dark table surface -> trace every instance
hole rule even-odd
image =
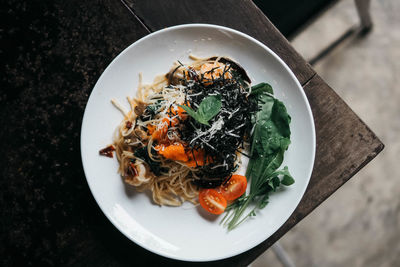
[[[243,266],[250,263],[341,186],[383,149],[383,145],[375,135],[301,57],[250,0],[196,1],[175,0],[171,1],[154,0],[146,1],[123,0],[79,1],[42,0],[38,1],[8,1],[2,5],[1,14],[2,24],[0,33],[1,47],[0,136],[1,143],[0,238],[0,261],[2,266],[131,266],[140,263],[153,264],[186,265],[186,263],[163,258],[141,248],[126,238],[104,216],[90,193],[82,168],[80,153],[80,130],[84,108],[91,90],[102,72],[114,57],[130,44],[149,33],[168,26],[186,23],[211,23],[230,27],[251,35],[271,48],[289,65],[302,85],[308,97],[314,115],[317,137],[317,148],[315,165],[309,186],[300,204],[285,224],[269,239],[243,254],[224,260],[203,265]]]

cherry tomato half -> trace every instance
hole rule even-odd
[[[222,214],[227,206],[227,202],[226,200],[222,195],[222,194],[217,192],[215,189],[201,189],[199,193],[199,201],[202,207],[207,211],[214,214]]]
[[[238,198],[245,193],[247,186],[247,180],[245,176],[239,175],[232,175],[232,177],[226,182],[220,186],[218,191],[222,194],[225,199],[229,201],[234,200]]]

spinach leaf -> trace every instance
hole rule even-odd
[[[272,120],[276,126],[278,130],[277,130],[282,136],[290,138],[290,134],[291,134],[289,125],[291,121],[291,117],[290,116],[287,112],[285,105],[280,101],[276,99],[275,100],[272,112]]]
[[[259,124],[266,121],[270,120],[271,115],[273,106],[274,106],[275,100],[272,96],[266,94],[262,94],[258,96],[258,102],[261,109],[260,109],[256,115],[256,123]]]
[[[252,139],[251,151],[250,152],[252,158],[249,163],[246,174],[247,178],[252,180],[250,192],[255,192],[272,173],[279,168],[283,161],[284,152],[288,147],[290,143],[290,117],[287,113],[285,106],[282,102],[269,96],[262,95],[258,96],[265,101],[257,115],[257,120]]]
[[[254,151],[255,150],[257,150],[261,155],[263,151],[262,144],[261,140],[265,134],[265,130],[266,132],[268,127],[266,124],[270,119],[271,117],[272,109],[274,105],[274,98],[268,95],[263,94],[258,97],[258,102],[262,104],[259,111],[258,112],[255,117],[256,117],[255,126],[252,138],[252,143],[250,153],[250,155],[253,155]]]
[[[273,95],[273,90],[272,86],[267,83],[263,82],[251,87],[251,91],[250,95],[258,95],[266,92],[272,95]]]
[[[212,95],[214,96],[209,96],[203,99],[199,106],[199,107],[196,112],[191,108],[187,106],[182,105],[178,105],[183,109],[192,117],[198,122],[209,126],[208,120],[209,121],[210,120],[217,115],[220,111],[222,106],[221,97],[220,95],[215,95],[217,96]]]

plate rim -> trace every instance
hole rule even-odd
[[[314,117],[311,108],[310,104],[306,95],[304,89],[293,72],[281,58],[272,50],[267,46],[253,37],[240,31],[224,26],[205,23],[190,23],[172,26],[153,32],[135,41],[121,51],[106,67],[97,80],[90,94],[86,103],[81,125],[80,144],[82,167],[84,171],[86,181],[92,195],[102,212],[118,231],[130,240],[141,247],[158,255],[177,260],[193,262],[203,262],[220,260],[230,258],[250,250],[251,249],[262,243],[276,233],[287,221],[296,209],[301,201],[308,186],[311,178],[315,162],[316,146],[316,137]],[[119,58],[124,56],[132,47],[151,38],[152,36],[185,28],[209,28],[227,31],[240,36],[260,46],[278,61],[282,67],[284,67],[295,83],[300,89],[300,93],[306,105],[307,115],[310,119],[311,123],[310,133],[311,131],[312,148],[311,163],[306,174],[307,180],[303,189],[296,202],[295,208],[293,210],[289,215],[285,217],[282,224],[268,237],[258,242],[253,243],[249,246],[241,250],[235,250],[234,252],[225,254],[221,257],[204,258],[187,258],[163,251],[155,249],[143,242],[140,242],[131,237],[124,229],[120,228],[114,218],[108,214],[98,200],[90,183],[88,177],[88,171],[85,165],[83,136],[86,128],[84,123],[87,119],[88,110],[87,107],[100,80],[105,75],[107,71]]]

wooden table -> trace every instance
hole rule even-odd
[[[317,137],[317,148],[315,165],[309,186],[300,204],[287,222],[271,237],[256,247],[238,256],[204,265],[244,266],[250,263],[306,216],[369,162],[383,149],[383,145],[374,134],[327,84],[313,70],[250,0],[196,1],[175,0],[171,1],[156,0],[142,1],[129,0],[77,1],[19,1],[9,0],[1,13],[8,23],[6,29],[0,32],[2,43],[2,78],[0,139],[2,143],[0,164],[2,173],[0,198],[1,208],[1,243],[0,250],[3,266],[16,264],[22,266],[34,265],[113,266],[131,266],[138,263],[182,265],[186,264],[158,256],[139,247],[122,235],[102,214],[88,188],[81,165],[79,142],[81,121],[87,99],[96,81],[104,69],[116,55],[130,44],[151,32],[173,25],[188,23],[210,23],[230,27],[251,35],[265,44],[278,54],[290,67],[302,85],[308,97],[314,115]]]

